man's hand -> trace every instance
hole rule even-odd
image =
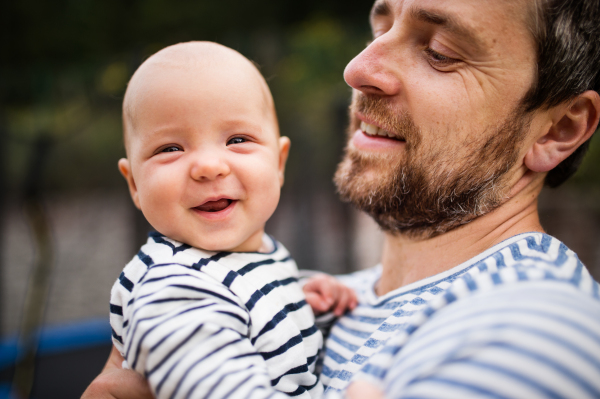
[[[121,366],[123,359],[117,349],[113,346],[110,356],[102,372],[95,378],[82,395],[81,399],[153,399],[154,397],[145,379],[137,373],[131,370],[122,369]]]
[[[365,381],[358,380],[350,384],[348,388],[345,393],[345,398],[348,399],[384,399],[384,394],[380,389],[373,385]]]
[[[311,306],[315,314],[319,314],[331,311],[337,316],[341,316],[345,311],[354,309],[357,305],[357,299],[354,291],[341,283],[333,277],[325,274],[318,274],[307,281],[303,288],[306,298],[307,303]]]

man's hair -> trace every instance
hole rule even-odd
[[[542,108],[549,108],[570,100],[587,90],[600,91],[600,0],[535,0],[536,5],[532,20],[532,29],[537,48],[537,80],[524,98],[524,105],[526,112]],[[544,184],[551,187],[557,187],[574,174],[579,166],[590,144],[591,137],[566,159],[548,173]]]

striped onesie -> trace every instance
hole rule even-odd
[[[274,249],[269,253],[207,252],[170,239],[158,233],[151,233],[147,242],[124,270],[113,286],[110,305],[110,320],[113,331],[113,343],[126,360],[128,366],[147,378],[157,398],[253,398],[279,397],[318,398],[324,389],[314,372],[316,358],[323,339],[314,322],[314,317],[297,280],[298,270],[284,246],[265,235],[264,239]]]
[[[357,291],[359,306],[336,322],[326,341],[326,353],[321,379],[326,387],[326,398],[337,398],[352,379],[365,379],[384,389],[387,398],[600,398],[600,301],[599,286],[573,252],[556,239],[541,233],[527,233],[510,238],[468,261],[450,270],[403,287],[379,297],[372,291],[381,273],[380,267],[356,273],[340,280]]]

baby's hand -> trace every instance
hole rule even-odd
[[[311,306],[315,314],[319,314],[331,311],[337,316],[341,316],[345,311],[354,309],[357,305],[357,299],[354,291],[341,283],[333,277],[325,274],[318,274],[307,281],[303,288],[307,303]]]

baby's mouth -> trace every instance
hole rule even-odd
[[[224,198],[214,201],[208,201],[203,204],[199,206],[195,207],[195,209],[205,212],[217,212],[221,211],[225,209],[233,203],[233,200]]]

